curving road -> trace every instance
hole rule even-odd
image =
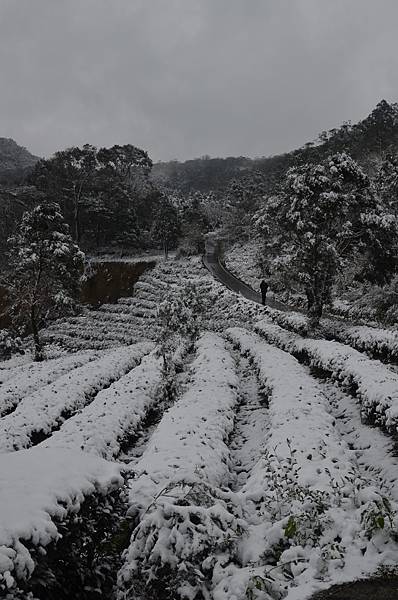
[[[261,293],[256,291],[247,284],[230,272],[220,261],[219,248],[219,244],[218,240],[213,240],[206,240],[205,253],[203,256],[203,263],[212,275],[228,288],[238,294],[242,295],[246,298],[257,303],[262,304]],[[283,304],[277,301],[271,300],[267,300],[266,305],[281,310],[287,310],[288,308]]]

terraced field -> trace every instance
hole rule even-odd
[[[110,598],[117,600],[219,600],[272,599],[304,600],[336,584],[388,573],[394,579],[398,556],[398,459],[395,445],[398,409],[398,376],[396,372],[396,341],[394,332],[327,323],[329,331],[339,330],[330,340],[310,338],[302,317],[251,303],[215,282],[197,259],[162,262],[140,279],[134,296],[52,325],[45,333],[58,357],[36,365],[26,357],[0,363],[0,598],[33,600]],[[182,342],[172,395],[165,393],[162,359],[157,351],[160,328],[156,307],[189,281],[206,302],[202,332],[193,348]],[[372,598],[383,598],[375,587]]]

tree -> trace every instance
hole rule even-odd
[[[203,253],[204,249],[204,234],[208,231],[209,225],[203,206],[203,196],[200,192],[195,192],[186,199],[185,205],[180,208],[181,232],[183,240],[182,249],[186,255]]]
[[[154,210],[152,233],[152,237],[161,241],[162,246],[165,258],[168,259],[169,250],[172,245],[176,244],[180,231],[180,225],[177,210],[170,200],[163,194],[158,194],[158,201]]]
[[[256,223],[265,241],[265,251],[268,255],[270,267],[273,273],[287,273],[292,286],[299,284],[306,292],[310,307],[309,313],[313,326],[318,324],[325,304],[331,300],[332,288],[337,272],[345,267],[348,260],[355,260],[356,256],[370,252],[374,259],[394,250],[397,237],[397,229],[393,215],[384,210],[369,179],[355,161],[344,152],[333,156],[319,164],[308,164],[290,169],[281,193],[268,199],[265,205],[256,215]]]
[[[381,164],[375,178],[376,187],[382,201],[394,214],[398,216],[398,154],[387,154]]]
[[[42,160],[38,162],[30,178],[32,183],[40,190],[46,193],[48,198],[56,198],[61,206],[64,217],[71,225],[75,241],[79,244],[81,240],[81,211],[85,202],[92,194],[93,182],[98,168],[96,147],[86,144],[82,148],[74,147],[58,152],[51,158],[47,160]]]
[[[0,185],[0,265],[6,257],[7,245],[7,240],[13,233],[17,224],[26,210],[30,210],[39,203],[43,201],[43,194],[37,191],[35,187],[31,186],[7,187]]]
[[[131,191],[139,195],[144,196],[150,189],[150,184],[148,179],[152,166],[152,161],[145,151],[130,144],[122,145],[115,145],[110,148],[101,148],[98,152],[97,156],[101,169],[105,170],[107,176],[112,179],[117,179],[123,182],[129,187]]]
[[[227,232],[235,239],[247,240],[251,237],[252,231],[252,219],[264,194],[264,182],[261,173],[256,172],[252,172],[232,182],[226,192],[225,205],[225,212],[223,221]]]
[[[147,198],[153,193],[153,184],[148,177],[153,163],[146,152],[130,144],[98,149],[88,144],[81,148],[73,147],[57,153],[50,159],[39,161],[30,178],[31,182],[46,195],[48,201],[55,197],[59,200],[64,217],[71,228],[72,234],[76,242],[99,246],[123,240],[123,244],[138,245],[141,231],[149,231]]]
[[[10,301],[9,311],[15,324],[22,325],[26,331],[30,330],[33,335],[36,362],[44,359],[43,345],[39,332],[49,319],[73,312],[78,298],[80,277],[82,272],[84,255],[73,242],[60,211],[59,205],[53,202],[37,205],[32,211],[25,212],[14,236],[10,238],[9,275],[6,285]]]
[[[195,284],[188,282],[180,289],[171,286],[167,291],[165,298],[159,305],[157,309],[157,322],[159,326],[158,345],[158,355],[163,358],[162,377],[163,396],[169,400],[173,399],[176,389],[176,361],[187,353],[192,351],[195,343],[199,337],[203,326],[203,318],[208,309],[207,304],[199,290]]]

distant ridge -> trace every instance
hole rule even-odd
[[[39,157],[33,155],[25,148],[19,145],[11,138],[0,137],[0,182],[5,183],[21,181],[28,172],[32,169],[39,159]]]
[[[370,175],[387,153],[394,153],[398,151],[398,104],[381,100],[367,117],[355,124],[348,122],[328,131],[321,132],[317,140],[306,144],[300,148],[284,154],[252,159],[245,157],[211,158],[207,156],[183,162],[173,161],[156,163],[153,168],[152,177],[158,184],[186,192],[193,190],[207,192],[227,187],[233,179],[238,179],[253,170],[262,173],[268,193],[274,192],[290,167],[307,162],[318,162],[324,160],[328,155],[338,152],[347,152],[363,166]]]

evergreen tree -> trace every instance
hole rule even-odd
[[[347,261],[359,254],[367,254],[375,260],[386,256],[386,252],[394,250],[397,237],[397,229],[394,216],[382,208],[369,179],[355,161],[346,154],[340,153],[319,164],[296,167],[288,172],[285,184],[279,194],[269,199],[256,216],[257,225],[265,241],[265,252],[271,260],[270,265],[273,272],[284,272],[293,286],[298,285],[305,289],[310,307],[310,316],[314,325],[318,324],[325,303],[330,302],[332,289],[337,272],[347,266]]]
[[[6,283],[10,301],[9,312],[15,324],[23,326],[26,332],[30,330],[33,335],[36,361],[43,360],[43,344],[39,332],[48,320],[74,311],[78,297],[80,277],[82,272],[84,255],[73,241],[61,213],[59,205],[55,203],[38,204],[33,210],[24,213],[22,220],[14,236],[9,239],[10,249],[9,263],[10,269],[10,277]]]

